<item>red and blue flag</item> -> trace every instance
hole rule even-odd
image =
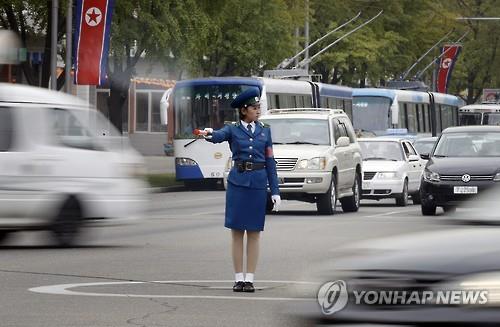
[[[75,64],[75,84],[92,85],[100,85],[105,81],[109,48],[111,23],[112,14],[114,6],[114,0],[77,0],[75,40],[74,52]]]

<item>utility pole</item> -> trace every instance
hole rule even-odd
[[[73,16],[72,12],[73,2],[72,0],[68,0],[68,4],[66,21],[66,51],[65,74],[65,86],[66,86],[65,90],[67,93],[71,93],[71,86],[72,82],[71,80],[72,58],[72,28]]]
[[[51,31],[52,29],[51,42],[51,78],[50,89],[55,90],[57,89],[57,76],[56,72],[57,64],[57,44],[58,22],[58,0],[52,0],[52,26]]]
[[[308,60],[309,58],[309,0],[305,0],[305,7],[306,12],[305,19],[305,27],[304,31],[305,37],[305,46],[304,48],[306,49],[305,56],[305,60]],[[308,61],[304,68],[305,69],[308,71],[309,71],[309,63]]]

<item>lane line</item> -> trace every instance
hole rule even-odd
[[[370,218],[377,217],[388,216],[401,213],[405,213],[408,212],[413,211],[413,208],[408,208],[410,209],[387,212],[382,213],[373,215],[363,216],[363,218]]]

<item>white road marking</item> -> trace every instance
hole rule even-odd
[[[388,216],[401,213],[405,213],[408,212],[413,211],[413,208],[409,208],[405,210],[402,210],[394,211],[382,213],[373,215],[363,216],[363,218],[370,218],[377,217]]]
[[[174,295],[142,294],[99,293],[73,291],[68,289],[79,287],[105,286],[114,285],[137,284],[146,284],[150,283],[169,284],[194,283],[232,283],[235,281],[229,280],[175,280],[171,281],[132,282],[108,282],[86,283],[66,284],[52,285],[30,288],[29,291],[36,293],[59,295],[95,296],[104,297],[117,297],[140,298],[167,298],[190,299],[206,299],[229,300],[272,301],[300,301],[309,300],[309,298],[275,297],[234,296],[219,296],[197,295]],[[320,285],[316,283],[304,281],[283,281],[259,280],[259,283],[299,284],[300,285]]]

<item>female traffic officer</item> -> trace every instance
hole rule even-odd
[[[215,131],[209,127],[204,129],[204,138],[213,143],[228,141],[232,153],[233,167],[229,173],[227,186],[225,216],[225,227],[230,228],[232,233],[232,254],[235,277],[234,292],[255,292],[253,284],[259,251],[259,242],[260,232],[264,230],[268,183],[270,188],[275,211],[281,203],[279,192],[276,165],[273,155],[271,133],[270,128],[265,124],[258,122],[260,111],[260,93],[258,88],[250,88],[243,92],[232,101],[231,107],[239,109],[240,122],[225,125],[222,129]],[[245,231],[247,236],[247,257],[246,274],[243,273],[243,249]]]

